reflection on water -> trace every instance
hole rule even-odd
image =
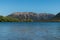
[[[54,22],[44,22],[46,23],[43,22],[39,22],[41,23],[37,22],[32,22],[28,23],[22,22],[24,23],[20,22],[22,23],[14,23],[2,22],[4,23],[0,23],[0,40],[60,40],[60,23],[56,22],[52,23]]]

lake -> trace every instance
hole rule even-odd
[[[60,40],[60,22],[0,22],[0,40]]]

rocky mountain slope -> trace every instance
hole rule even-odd
[[[7,16],[9,16],[15,18],[17,18],[21,20],[30,19],[35,20],[33,21],[42,20],[46,20],[50,19],[56,15],[45,13],[40,13],[28,12],[16,12],[14,13],[13,13]]]

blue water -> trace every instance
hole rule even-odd
[[[17,22],[0,22],[0,40],[60,40],[60,22],[19,22],[21,23]]]

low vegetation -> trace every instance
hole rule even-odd
[[[19,19],[6,16],[7,17],[1,16],[0,17],[0,22],[20,22],[20,20]]]
[[[32,22],[34,20],[30,19],[24,19],[24,20],[11,17],[7,16],[0,16],[0,22]]]

